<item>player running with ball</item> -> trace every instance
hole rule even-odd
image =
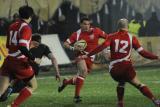
[[[98,42],[99,38],[106,38],[106,34],[100,29],[95,27],[96,28],[91,27],[91,22],[89,18],[85,17],[81,19],[80,23],[80,27],[81,27],[78,31],[73,33],[64,43],[64,46],[69,49],[76,53],[76,55],[77,57],[83,54],[82,49],[80,47],[76,46],[72,47],[71,45],[77,42],[77,41],[82,40],[86,41],[87,45],[87,46],[84,51],[87,52],[89,52],[94,49],[98,46]],[[63,81],[62,87],[61,85],[58,90],[60,92],[68,85],[75,85],[75,93],[74,102],[77,103],[82,101],[80,97],[80,92],[82,87],[84,83],[85,78],[90,71],[91,71],[93,61],[95,56],[94,55],[85,59],[81,59],[76,61],[78,69],[78,71],[77,75],[70,79],[69,80],[65,79]]]

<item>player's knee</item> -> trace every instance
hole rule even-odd
[[[35,91],[36,90],[38,86],[37,83],[33,83],[35,84],[30,84],[29,87],[32,91]]]
[[[35,91],[38,87],[37,83],[36,85],[35,83],[32,88],[33,91]]]

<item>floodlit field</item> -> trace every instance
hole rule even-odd
[[[34,95],[23,104],[22,103],[21,107],[116,107],[116,94],[115,90],[116,84],[111,78],[108,73],[107,73],[103,71],[93,71],[87,78],[85,82],[85,84],[81,93],[81,95],[83,102],[79,104],[74,104],[73,102],[74,90],[74,86],[68,86],[62,93],[58,93],[57,90],[58,83],[55,81],[53,76],[44,76],[46,77],[40,76],[38,79],[39,88],[32,94]],[[141,68],[136,70],[139,70],[138,75],[141,81],[142,81],[149,86],[155,95],[160,98],[160,68]],[[136,89],[132,86],[127,84],[126,86],[125,101],[125,107],[154,107],[154,106],[151,101],[150,101],[146,98]],[[16,95],[15,94],[11,96],[9,100],[3,103],[0,103],[0,107],[5,107],[9,104],[10,104],[13,99]],[[62,77],[69,77],[72,75],[66,75]]]

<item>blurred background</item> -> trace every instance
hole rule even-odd
[[[60,45],[68,37],[70,36],[72,32],[79,30],[79,22],[81,17],[86,16],[90,17],[92,21],[92,25],[99,27],[107,33],[111,33],[116,31],[116,23],[118,19],[123,18],[127,18],[129,21],[129,32],[137,36],[140,40],[143,46],[150,51],[159,55],[160,55],[160,48],[159,44],[160,38],[160,0],[0,0],[0,39],[0,65],[7,54],[5,47],[5,37],[8,25],[18,18],[18,8],[23,5],[27,5],[31,6],[34,10],[35,14],[31,23],[33,33],[39,33],[44,36],[50,34],[52,34],[43,42],[47,43],[51,40],[53,41],[50,48],[53,48],[54,53],[54,41],[59,40]],[[135,53],[133,55],[134,60],[133,61],[135,65],[146,65],[144,64],[157,65],[158,62],[146,60],[140,57]],[[70,61],[74,58],[72,53],[68,50],[64,50],[64,54],[66,54]],[[96,57],[97,62],[106,63],[106,60],[100,56]],[[51,35],[55,37],[56,34],[57,39],[52,39]],[[64,49],[61,45],[59,49]],[[62,57],[63,56],[58,56],[57,50],[57,57]],[[61,60],[63,59],[58,59]]]

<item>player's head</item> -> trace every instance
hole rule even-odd
[[[88,17],[85,17],[81,18],[80,22],[80,26],[82,31],[86,31],[90,30],[90,27],[91,21]]]
[[[128,32],[128,20],[124,18],[120,19],[119,18],[117,25],[118,29],[121,30],[127,30]]]
[[[36,33],[32,35],[32,41],[35,41],[41,43],[41,35],[37,33]]]
[[[32,8],[33,7],[30,7],[26,5],[27,6],[23,6],[19,8],[19,16],[20,18],[28,21],[29,23],[32,19],[33,14],[34,16],[34,12]]]

